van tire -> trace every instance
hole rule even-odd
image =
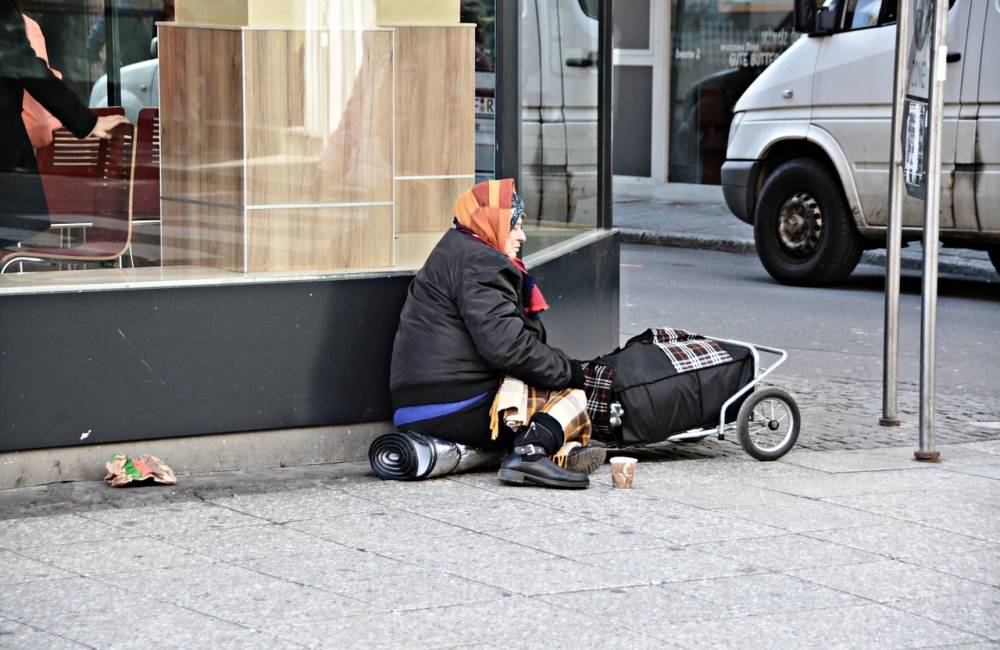
[[[855,229],[848,206],[838,179],[829,169],[813,159],[801,158],[787,161],[776,168],[766,180],[757,199],[754,211],[754,231],[757,253],[765,268],[772,277],[784,284],[813,286],[839,283],[849,276],[860,260],[864,248],[862,239]]]

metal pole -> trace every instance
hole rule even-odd
[[[936,0],[931,61],[931,79],[929,103],[929,134],[927,156],[927,170],[925,216],[923,239],[924,252],[922,278],[922,297],[919,448],[915,453],[915,459],[935,462],[939,460],[939,452],[935,450],[934,431],[935,401],[937,294],[941,169],[941,132],[943,112],[943,94],[946,64],[947,0]]]
[[[883,426],[899,426],[898,408],[899,310],[901,237],[903,217],[902,210],[904,187],[902,171],[903,157],[902,139],[904,107],[907,82],[907,61],[909,49],[909,39],[910,1],[900,0],[897,6],[896,56],[894,75],[894,97],[892,117],[890,184],[885,281],[883,381],[883,409],[879,424]]]

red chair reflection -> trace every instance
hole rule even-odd
[[[53,144],[39,151],[38,160],[53,225],[72,223],[86,226],[85,241],[64,246],[33,246],[29,244],[0,251],[0,273],[4,273],[12,264],[22,262],[97,262],[117,260],[120,268],[122,255],[128,250],[131,236],[131,222],[132,184],[135,166],[135,125],[123,124],[115,128],[109,140],[88,139],[71,146],[58,130]]]

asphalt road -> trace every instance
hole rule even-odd
[[[755,255],[641,245],[622,246],[621,303],[622,340],[652,326],[668,325],[711,335],[782,347],[790,352],[789,362],[777,372],[791,383],[797,378],[820,381],[834,380],[870,383],[873,400],[881,400],[884,295],[882,268],[860,265],[844,286],[833,288],[802,288],[782,286],[770,278]],[[973,398],[982,403],[1000,403],[1000,289],[984,281],[942,276],[939,283],[938,345],[938,394]],[[903,276],[901,307],[901,381],[912,389],[919,385],[920,329],[921,309],[919,272],[907,271]]]

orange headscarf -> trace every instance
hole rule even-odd
[[[30,94],[24,93],[22,117],[33,148],[37,150],[51,143],[53,139],[53,131],[61,127],[61,123],[44,108]],[[26,33],[30,44],[37,57],[48,63],[45,40],[41,29],[37,22],[23,14]],[[63,75],[58,71],[50,67],[49,68],[58,79]]]
[[[504,254],[511,227],[512,201],[515,190],[513,179],[500,179],[479,183],[459,196],[452,209],[458,224],[468,229],[498,251]]]

